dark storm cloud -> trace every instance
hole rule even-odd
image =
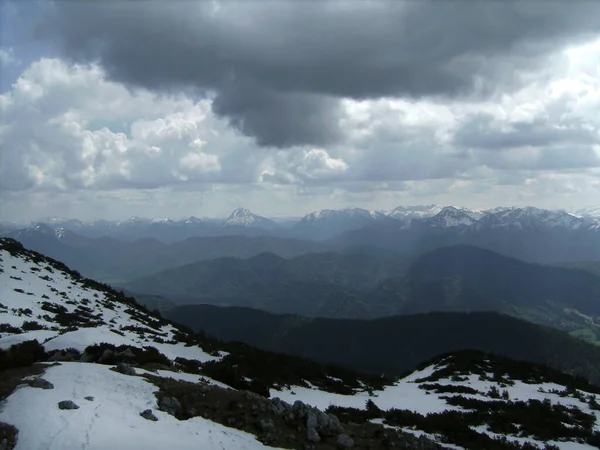
[[[519,79],[516,71],[535,67],[552,50],[568,41],[599,30],[600,1],[477,1],[343,2],[259,1],[239,3],[222,1],[217,12],[209,1],[149,2],[95,2],[57,1],[39,26],[39,36],[53,40],[66,56],[77,61],[99,61],[113,79],[136,86],[165,90],[191,87],[216,94],[215,107],[245,133],[256,137],[260,144],[285,147],[290,145],[328,143],[338,136],[335,99],[341,97],[360,99],[387,96],[457,96],[476,92],[484,95],[498,89],[510,89]]]
[[[220,91],[213,104],[213,109],[217,114],[228,117],[232,124],[248,135],[255,136],[259,146],[267,146],[290,147],[297,145],[321,145],[334,142],[340,134],[335,121],[339,104],[334,100],[326,97],[309,94],[278,92],[259,84],[241,81],[233,83]]]

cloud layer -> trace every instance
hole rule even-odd
[[[196,2],[58,2],[51,4],[39,27],[39,33],[57,44],[65,56],[79,62],[99,61],[110,78],[124,83],[151,89],[169,90],[190,87],[215,93],[214,110],[264,146],[329,145],[340,137],[337,103],[341,98],[366,99],[393,97],[421,98],[433,96],[450,97],[487,96],[499,91],[510,91],[523,85],[527,73],[540,67],[557,47],[582,40],[599,31],[600,4],[596,2],[466,2],[414,1],[338,2],[257,1]]]
[[[241,204],[269,213],[301,213],[322,207],[353,206],[391,207],[395,203],[438,202],[482,206],[510,203],[550,206],[595,204],[600,195],[600,37],[597,27],[600,5],[595,2],[392,2],[154,2],[42,2],[36,37],[59,53],[30,60],[9,90],[0,95],[0,198],[3,215],[44,213],[93,215],[101,204],[114,214],[185,215],[196,207],[218,215]],[[18,46],[0,50],[0,54],[26,61]],[[37,205],[24,212],[23,203]],[[157,204],[164,213],[152,212]]]

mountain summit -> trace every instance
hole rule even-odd
[[[257,215],[248,209],[240,207],[234,210],[223,223],[223,227],[245,227],[269,229],[274,229],[278,227],[277,223],[265,217]]]
[[[433,216],[426,219],[422,219],[422,222],[432,227],[439,228],[444,228],[463,227],[470,226],[476,223],[477,219],[475,213],[471,211],[456,208],[452,206],[448,206],[443,208],[440,212]]]

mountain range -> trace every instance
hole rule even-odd
[[[126,450],[165,448],[180,450],[195,448],[217,449],[314,448],[319,450],[400,448],[430,450],[446,448],[521,450],[599,447],[600,388],[591,383],[600,381],[600,348],[572,338],[562,332],[494,313],[437,313],[379,319],[374,321],[313,319],[297,316],[275,316],[255,311],[196,306],[179,311],[180,319],[212,333],[235,335],[281,351],[314,357],[317,361],[267,351],[243,344],[219,341],[161,317],[139,305],[135,299],[81,275],[60,262],[30,250],[12,239],[0,239],[0,445],[8,449],[120,448]]]
[[[8,449],[119,448],[129,450],[153,448],[260,449],[272,448],[359,449],[400,448],[430,450],[447,448],[521,450],[599,447],[600,389],[589,381],[600,381],[600,348],[572,338],[562,332],[493,313],[438,313],[380,319],[374,321],[313,319],[297,316],[275,316],[251,310],[195,306],[178,310],[179,319],[214,334],[256,341],[258,345],[311,357],[318,361],[266,351],[240,343],[224,343],[165,319],[139,305],[136,300],[82,275],[57,261],[27,249],[14,240],[0,238],[0,432],[0,445]]]
[[[283,257],[322,250],[347,252],[359,249],[372,252],[378,249],[414,257],[426,251],[445,246],[460,244],[474,245],[530,262],[557,264],[600,261],[600,218],[592,216],[593,208],[583,215],[532,208],[497,208],[481,211],[431,205],[426,207],[402,207],[380,212],[356,208],[315,212],[299,220],[280,222],[256,215],[247,209],[238,208],[224,221],[191,218],[180,221],[165,219],[132,219],[122,222],[99,221],[90,223],[54,220],[20,229],[14,224],[4,224],[0,229],[0,235],[17,239],[30,247],[67,262],[87,275],[107,280],[129,278],[200,260],[228,256],[243,257],[269,250]],[[123,258],[123,265],[114,266],[106,260],[106,249],[119,248],[119,258]],[[214,247],[226,250],[205,252],[201,238],[220,243]],[[257,253],[244,251],[248,244],[240,236],[256,239]],[[182,248],[184,254],[195,253],[194,257],[179,257]],[[240,242],[238,251],[228,243]]]
[[[572,230],[600,230],[600,207],[592,207],[571,212],[560,210],[547,210],[530,207],[500,207],[484,210],[474,210],[449,206],[429,205],[425,206],[400,206],[390,210],[375,211],[358,208],[328,209],[313,212],[302,217],[279,220],[258,215],[245,208],[237,208],[225,219],[191,217],[181,220],[162,218],[151,219],[136,217],[123,221],[110,221],[102,220],[87,222],[71,219],[52,218],[26,224],[3,222],[0,226],[5,232],[34,226],[42,223],[59,232],[66,230],[88,237],[110,236],[125,239],[151,237],[166,241],[179,240],[194,236],[216,236],[226,234],[245,233],[252,234],[258,230],[283,233],[287,237],[308,237],[312,239],[325,239],[350,231],[377,224],[401,224],[403,228],[410,228],[415,220],[415,226],[448,227],[472,226],[478,222],[476,229],[487,228],[566,228]]]

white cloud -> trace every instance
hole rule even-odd
[[[299,173],[309,178],[315,179],[333,177],[347,171],[349,167],[347,163],[341,159],[337,158],[332,158],[325,149],[320,149],[314,148],[303,152],[302,159],[297,169]]]
[[[389,207],[397,203],[450,203],[476,207],[528,203],[551,207],[591,204],[600,197],[600,65],[598,59],[600,40],[559,52],[551,65],[539,72],[526,75],[531,82],[512,95],[500,94],[486,101],[409,100],[396,98],[373,100],[343,100],[340,124],[344,139],[326,148],[294,147],[283,150],[259,148],[252,139],[242,135],[213,113],[211,99],[193,99],[188,95],[158,95],[146,90],[133,90],[106,79],[103,69],[94,65],[72,65],[58,59],[42,59],[30,65],[8,91],[0,95],[0,181],[2,214],[28,214],[51,207],[77,216],[85,214],[87,203],[113,209],[115,214],[130,214],[132,208],[118,204],[130,202],[137,215],[185,215],[201,191],[201,206],[217,213],[235,206],[269,205],[261,212],[286,214],[326,207],[346,206]],[[90,205],[89,215],[98,209]],[[24,203],[33,205],[25,212]]]
[[[124,187],[161,187],[192,179],[211,181],[232,182],[236,179],[218,179],[221,168],[220,158],[253,145],[248,138],[239,137],[222,121],[214,119],[208,99],[194,102],[182,95],[177,97],[158,96],[143,90],[131,91],[120,85],[106,80],[102,71],[96,66],[71,66],[57,59],[42,59],[29,67],[14,84],[12,90],[0,97],[3,118],[0,129],[2,188],[10,190],[29,189],[114,189]]]

